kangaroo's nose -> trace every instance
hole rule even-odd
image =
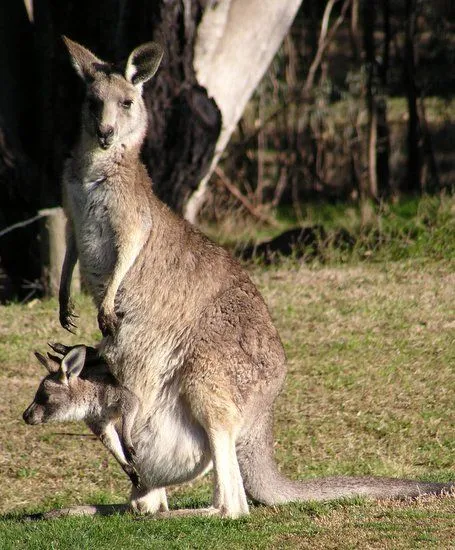
[[[111,137],[114,133],[114,128],[111,126],[102,126],[97,129],[97,134],[99,138],[104,138],[106,139]]]
[[[103,149],[107,149],[111,145],[113,141],[114,129],[112,126],[102,126],[97,128],[96,132],[97,132],[98,141],[100,145]]]
[[[31,407],[29,407],[24,411],[23,416],[23,420],[28,424],[32,423],[31,422]]]

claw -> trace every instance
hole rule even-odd
[[[74,335],[76,335],[76,331],[71,328],[72,327],[76,328],[76,325],[75,325],[71,323],[71,324],[64,325],[63,328],[67,329],[66,330]]]
[[[141,484],[140,477],[135,468],[131,466],[126,466],[126,464],[123,468],[126,474],[127,474],[131,481],[134,486],[138,489],[140,489],[142,485]]]
[[[124,451],[125,457],[129,464],[134,464],[136,456],[137,456],[134,447],[130,446],[128,446],[124,448]]]
[[[133,484],[137,489],[141,489],[142,485],[141,484],[140,478],[136,471],[132,472],[130,476],[129,476],[131,481]]]
[[[69,303],[61,307],[59,316],[62,327],[75,335],[75,333],[71,328],[77,328],[77,325],[73,322],[72,318],[79,318],[74,312],[74,306],[71,300]]]

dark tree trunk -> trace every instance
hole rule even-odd
[[[193,54],[197,28],[202,16],[203,0],[183,0],[175,2],[151,2],[147,0],[129,2],[120,53],[124,57],[139,43],[154,39],[161,43],[166,51],[161,70],[145,89],[145,99],[151,118],[143,156],[154,182],[154,189],[158,196],[174,209],[181,213],[188,197],[196,188],[208,169],[213,156],[215,145],[221,129],[221,115],[214,101],[208,98],[206,90],[197,84],[193,63]]]
[[[416,0],[406,0],[405,46],[404,65],[404,79],[407,98],[409,118],[407,144],[408,142],[407,177],[402,187],[404,191],[408,192],[417,191],[420,187],[422,167],[421,142],[421,129],[417,103],[418,97],[418,92],[415,77],[415,52],[414,39],[417,13],[416,12]]]
[[[382,0],[381,4],[382,6],[383,28],[384,38],[382,54],[382,62],[379,68],[379,81],[382,91],[382,95],[378,100],[377,106],[378,114],[378,148],[377,169],[380,197],[384,197],[391,192],[390,183],[390,170],[389,166],[390,148],[390,135],[387,117],[388,75],[389,67],[391,34],[390,27],[390,0]]]
[[[0,71],[2,75],[2,82],[0,92],[0,183],[1,191],[0,230],[33,216],[36,212],[38,205],[38,198],[36,194],[36,157],[34,146],[36,123],[35,119],[34,72],[35,66],[32,53],[32,27],[29,22],[24,4],[15,0],[3,0],[0,4],[0,45]],[[6,271],[10,279],[12,295],[22,298],[26,291],[21,287],[24,281],[32,282],[39,277],[39,255],[37,251],[36,226],[31,225],[0,236],[0,269]]]
[[[376,62],[374,37],[375,23],[375,7],[374,3],[370,1],[365,1],[363,7],[363,22],[364,30],[363,34],[364,40],[365,62],[367,74],[366,91],[366,103],[368,115],[368,169],[369,175],[368,179],[369,185],[368,194],[370,199],[376,200],[378,196],[377,165],[377,137],[378,115],[376,92]]]
[[[369,194],[370,199],[377,201],[388,193],[389,189],[389,130],[387,120],[386,88],[388,65],[388,57],[389,25],[389,11],[388,0],[383,0],[381,4],[383,9],[383,21],[385,40],[382,63],[377,63],[376,46],[374,36],[376,25],[376,12],[377,6],[375,2],[364,2],[363,9],[363,15],[365,64],[367,73],[366,92],[366,103],[368,115],[368,144]]]
[[[140,43],[152,40],[160,42],[165,47],[165,56],[158,75],[144,87],[144,96],[150,115],[150,124],[143,150],[143,159],[154,182],[154,191],[176,211],[181,212],[187,198],[196,188],[208,169],[221,128],[221,114],[216,104],[197,83],[193,67],[193,47],[205,0],[180,0],[174,2],[135,0],[34,0],[34,26],[29,23],[23,3],[18,0],[4,0],[0,5],[0,19],[10,23],[0,28],[2,48],[0,54],[1,74],[10,74],[12,78],[4,80],[0,103],[0,178],[3,185],[3,199],[0,214],[0,229],[34,215],[38,209],[56,206],[61,203],[60,180],[64,161],[77,138],[83,86],[71,66],[60,35],[66,35],[89,48],[106,61],[121,61]],[[0,256],[3,267],[19,281],[24,279],[33,280],[39,277],[39,250],[35,229],[19,229],[0,238]],[[37,75],[31,74],[37,66]],[[23,252],[19,259],[17,249]],[[31,256],[38,261],[30,262]]]

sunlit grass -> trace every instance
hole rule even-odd
[[[283,340],[289,361],[288,381],[276,405],[276,456],[282,470],[293,478],[341,474],[368,474],[448,481],[454,479],[455,346],[454,333],[455,274],[452,260],[434,262],[429,259],[332,267],[298,265],[295,261],[267,269],[252,267],[252,276],[264,295]],[[454,497],[422,499],[417,502],[391,502],[375,503],[358,499],[325,504],[306,503],[275,508],[253,507],[251,517],[235,521],[214,519],[138,520],[131,516],[106,518],[75,518],[29,524],[20,521],[23,511],[41,511],[74,504],[124,502],[128,495],[128,483],[120,469],[82,424],[29,427],[21,421],[21,413],[32,397],[43,371],[31,354],[34,348],[44,350],[48,340],[94,343],[98,334],[93,306],[86,297],[79,297],[76,306],[80,315],[78,336],[70,336],[58,326],[56,301],[37,301],[30,305],[13,305],[0,307],[0,350],[2,366],[0,377],[0,413],[4,429],[0,433],[1,460],[0,507],[4,514],[14,513],[0,521],[0,549],[134,548],[410,548],[421,547],[449,548],[448,542],[453,534]],[[211,477],[170,491],[170,503],[173,508],[207,506],[211,498]]]

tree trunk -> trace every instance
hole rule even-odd
[[[0,184],[2,196],[0,215],[0,230],[35,215],[38,204],[36,194],[36,168],[34,158],[35,121],[34,82],[34,66],[32,52],[32,29],[24,4],[15,0],[3,0],[0,4],[0,40],[0,70],[2,77],[0,100]],[[5,234],[0,237],[0,261],[2,269],[7,272],[11,286],[12,297],[23,298],[27,292],[23,287],[26,280],[29,284],[39,278],[39,254],[37,253],[36,226],[30,225]]]
[[[377,158],[378,119],[376,90],[376,70],[375,47],[374,37],[375,21],[375,7],[374,2],[364,2],[363,13],[365,64],[367,72],[367,78],[365,94],[366,104],[368,116],[368,129],[367,133],[368,137],[367,153],[368,177],[368,193],[369,199],[376,201],[378,197]]]
[[[205,197],[208,180],[241,117],[247,103],[269,65],[289,29],[302,0],[208,0],[197,34],[194,65],[198,82],[208,91],[208,95],[213,98],[221,111],[223,123],[209,170],[188,202],[185,209],[185,217],[194,222]]]
[[[38,209],[55,207],[61,203],[60,180],[64,161],[77,138],[83,86],[72,68],[60,37],[66,35],[86,46],[106,61],[121,61],[141,42],[155,40],[163,44],[166,54],[157,76],[145,86],[144,97],[150,116],[150,124],[143,150],[143,159],[153,179],[155,193],[175,210],[182,213],[186,204],[208,172],[213,169],[257,83],[264,73],[286,32],[301,1],[247,0],[177,0],[173,2],[157,0],[33,0],[33,27],[22,0],[4,0],[0,5],[0,19],[9,23],[0,27],[1,50],[0,65],[4,77],[0,99],[0,177],[5,197],[0,213],[0,229],[36,215]],[[19,283],[25,279],[33,281],[39,277],[40,269],[36,227],[15,230],[0,238],[0,255],[2,267]]]
[[[404,63],[404,76],[407,98],[409,119],[408,126],[408,135],[407,139],[408,147],[408,162],[407,177],[402,187],[404,191],[411,192],[419,189],[421,180],[422,163],[421,144],[421,129],[417,106],[418,92],[415,80],[415,54],[414,39],[417,13],[416,12],[416,0],[406,0],[405,48]]]
[[[383,31],[384,35],[384,39],[382,53],[382,62],[379,67],[379,83],[382,90],[382,93],[377,102],[378,128],[377,170],[379,186],[379,194],[381,198],[385,196],[391,192],[390,183],[390,169],[389,165],[390,149],[390,134],[387,116],[388,79],[390,52],[391,29],[390,28],[390,0],[382,0]]]

